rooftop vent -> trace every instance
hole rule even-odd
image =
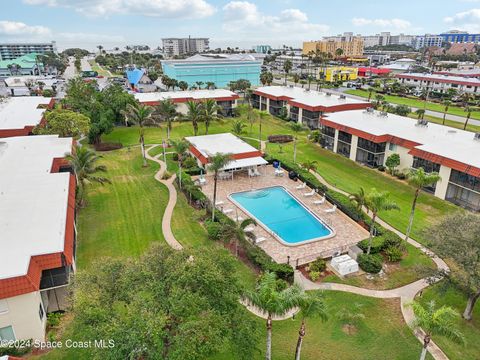
[[[304,89],[305,92],[309,92],[311,90],[307,88]]]
[[[366,107],[366,112],[369,113],[374,113],[374,108],[372,107],[368,107],[367,109]]]
[[[458,133],[457,132],[457,131],[453,129],[451,129],[447,131],[447,133],[452,134]]]
[[[420,120],[417,120],[416,126],[423,127],[427,127],[428,125],[428,121],[423,119],[418,119]]]
[[[474,136],[474,140],[479,141],[480,141],[480,133],[475,133]]]
[[[339,96],[339,99],[346,99],[346,96],[342,94]]]
[[[379,117],[386,117],[388,116],[388,112],[383,111],[379,111],[377,115]]]
[[[293,88],[295,86],[293,85],[289,85],[290,88]]]
[[[331,96],[331,93],[327,92],[326,93],[325,92],[326,96]]]

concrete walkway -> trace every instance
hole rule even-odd
[[[402,315],[406,323],[410,326],[414,319],[414,315],[413,311],[409,305],[414,299],[417,294],[431,284],[426,279],[421,279],[401,287],[395,289],[385,290],[376,290],[361,288],[344,284],[330,283],[324,283],[318,284],[311,281],[304,277],[299,271],[295,271],[294,279],[304,290],[331,290],[348,292],[364,296],[387,299],[390,298],[400,298]],[[424,246],[413,239],[409,238],[408,243],[422,251],[432,259],[439,270],[449,270],[448,265],[440,258]],[[438,346],[431,340],[428,350],[436,360],[448,360],[448,358]],[[323,184],[328,188],[344,195],[349,196],[350,194],[330,184],[320,175],[316,171],[309,171]],[[378,217],[377,222],[384,227],[400,236],[401,238],[405,238],[405,234],[399,231]],[[418,340],[423,344],[423,331],[415,331],[414,333]],[[367,215],[371,218],[372,216],[369,212]],[[366,208],[363,209],[366,214]],[[436,282],[441,279],[435,279]]]
[[[173,249],[180,250],[184,248],[177,240],[173,234],[171,227],[171,220],[177,199],[177,193],[175,188],[173,184],[177,176],[174,174],[167,180],[162,180],[163,175],[166,171],[166,164],[162,161],[157,158],[163,154],[159,154],[154,157],[149,155],[149,151],[160,145],[154,145],[145,150],[146,158],[159,164],[161,169],[154,175],[155,179],[166,186],[169,192],[169,197],[167,205],[162,220],[162,232],[164,235],[166,241]]]

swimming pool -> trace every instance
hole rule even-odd
[[[230,194],[231,200],[260,224],[264,226],[269,232],[273,232],[284,244],[292,246],[301,244],[330,237],[334,235],[334,231],[320,220],[317,216],[306,208],[293,196],[283,187],[278,186],[254,190]]]

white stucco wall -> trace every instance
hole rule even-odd
[[[358,136],[354,135],[352,135],[350,153],[350,157],[349,155],[350,160],[355,161],[356,161],[356,156],[358,145]],[[337,136],[337,131],[336,134]]]
[[[337,152],[338,144],[339,130],[337,129],[335,129],[335,133],[334,142],[333,152],[335,153]]]
[[[395,149],[390,151],[389,146],[390,148],[390,143],[386,143],[386,148],[384,160],[386,163],[386,160],[390,155],[395,153],[399,154],[400,158],[400,164],[397,170],[402,171],[408,170],[412,167],[413,163],[413,156],[408,153],[410,149],[397,145],[395,145]]]
[[[6,312],[0,313],[0,328],[12,326],[16,339],[33,339],[44,340],[46,323],[46,309],[44,309],[44,315],[43,320],[40,319],[39,312],[39,308],[41,301],[40,291],[37,291],[5,299],[8,306],[8,311]]]
[[[451,168],[441,165],[439,172],[440,177],[441,175],[441,180],[436,184],[435,195],[436,196],[442,199],[445,199],[449,182],[449,180],[451,173]]]

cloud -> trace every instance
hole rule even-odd
[[[318,38],[327,33],[329,29],[329,26],[322,24],[311,23],[305,13],[298,9],[288,9],[282,10],[277,16],[268,15],[261,13],[255,4],[247,1],[231,1],[222,8],[224,21],[222,27],[226,32],[244,35],[248,35],[250,40],[264,39],[281,41],[284,40],[293,40]]]
[[[31,5],[41,5],[53,7],[62,7],[72,9],[84,15],[92,17],[103,17],[116,14],[127,15],[139,15],[166,18],[201,18],[213,15],[216,8],[204,0],[23,0],[24,3]]]
[[[376,26],[384,28],[388,28],[398,30],[402,30],[407,29],[412,27],[411,23],[407,20],[395,18],[389,19],[378,19],[356,18],[352,18],[352,24],[356,26]]]
[[[459,27],[463,30],[471,32],[480,32],[480,8],[478,8],[456,13],[455,15],[444,18],[444,22],[450,25]]]
[[[32,36],[43,36],[48,35],[51,33],[50,29],[44,26],[34,26],[28,25],[22,22],[18,22],[5,20],[1,20],[0,23],[0,35],[17,36],[27,35]]]
[[[119,42],[121,43],[125,42],[125,38],[120,35],[111,35],[91,33],[87,33],[75,32],[76,33],[68,32],[60,33],[55,37],[59,40],[66,42],[71,42],[94,43],[101,43],[99,42],[115,43]]]

